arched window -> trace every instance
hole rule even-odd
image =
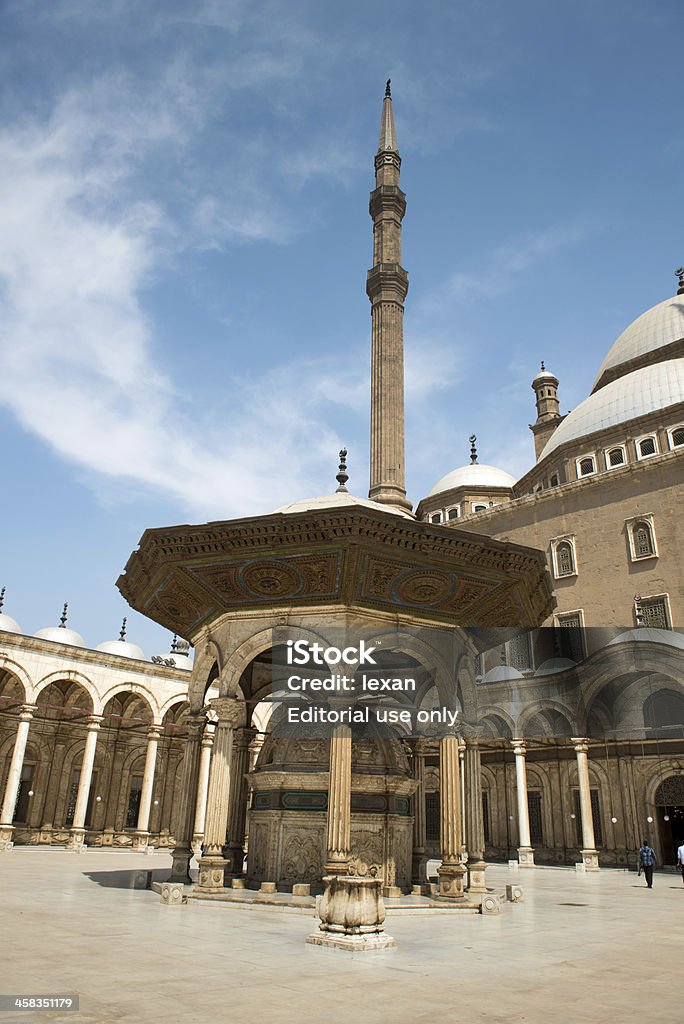
[[[681,737],[684,733],[684,694],[673,689],[662,689],[647,698],[643,706],[644,721],[647,729],[672,738]]]
[[[674,428],[671,433],[671,445],[673,448],[676,447],[684,446],[684,426]]]
[[[485,504],[475,504],[472,506],[472,510],[474,513],[484,511],[489,507]]]
[[[450,521],[458,519],[460,515],[460,511],[459,507],[454,507],[449,509],[447,513],[449,522]]]
[[[650,526],[644,522],[637,522],[634,527],[634,542],[635,556],[638,558],[650,556],[654,554],[653,544]]]
[[[625,453],[623,447],[617,447],[608,451],[608,464],[610,468],[625,464]]]
[[[588,456],[578,460],[578,475],[581,477],[591,475],[595,473],[595,466],[594,457]]]
[[[574,557],[574,553],[572,545],[568,540],[557,543],[555,550],[556,572],[557,577],[565,576],[573,574],[575,570]]]
[[[637,441],[637,447],[638,453],[640,458],[645,458],[657,454],[656,436],[650,436]]]
[[[438,512],[430,515],[430,522],[434,524],[440,524],[442,521],[442,513]]]
[[[555,487],[559,486],[559,479],[558,474],[555,474],[551,475],[549,483],[550,487]]]

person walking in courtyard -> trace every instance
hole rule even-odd
[[[677,865],[680,869],[682,874],[682,880],[684,883],[684,841],[678,848],[677,851]]]
[[[656,856],[654,851],[650,846],[645,838],[639,851],[639,875],[643,869],[648,889],[652,888],[653,878],[653,872],[656,861]]]

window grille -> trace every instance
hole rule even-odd
[[[608,452],[609,465],[612,467],[624,464],[625,462],[625,454],[623,448],[614,448]]]
[[[672,442],[672,447],[684,446],[684,427],[679,427],[674,429],[671,436]]]
[[[575,570],[572,545],[568,542],[559,542],[556,547],[556,560],[557,576],[563,576],[572,574]]]
[[[482,807],[483,829],[485,845],[489,845],[491,841],[490,821],[489,810],[489,793],[486,791],[482,791]]]
[[[437,512],[430,516],[430,522],[434,524],[440,524],[442,520],[441,512]]]
[[[125,828],[134,828],[137,824],[140,802],[143,780],[142,776],[132,775],[129,793],[129,798],[126,816]]]
[[[70,828],[73,823],[77,798],[80,775],[80,770],[76,768],[73,772],[68,796],[67,809],[65,819],[65,825]]]
[[[635,557],[646,557],[654,554],[654,550],[653,545],[650,527],[647,523],[640,522],[634,525],[633,532]]]
[[[557,616],[558,629],[556,636],[560,656],[579,662],[584,658],[584,641],[582,617],[579,611],[574,613],[561,614]]]
[[[543,846],[544,841],[543,834],[542,809],[542,795],[540,791],[528,791],[528,808],[530,831],[530,838],[532,846]]]
[[[454,520],[459,518],[460,512],[459,508],[455,507],[448,510],[448,521]]]
[[[438,842],[440,839],[440,801],[438,792],[426,793],[425,802],[426,835],[427,841],[434,841]]]
[[[640,607],[642,622],[644,626],[653,628],[670,629],[667,612],[667,603],[665,597],[659,597],[644,599],[640,600]]]
[[[599,848],[603,846],[603,833],[600,807],[599,792],[595,789],[590,789],[590,795],[595,847]],[[583,837],[581,807],[579,788],[574,791],[574,801],[576,837],[577,846],[581,848],[583,845]]]
[[[579,460],[579,475],[584,476],[593,474],[595,470],[594,461],[593,457],[587,457]]]
[[[639,442],[639,452],[642,457],[647,457],[656,454],[656,443],[654,437],[647,437]]]
[[[531,668],[529,633],[522,633],[507,643],[507,664],[519,670],[525,670]]]

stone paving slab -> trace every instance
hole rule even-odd
[[[0,1024],[139,1024],[148,1022],[210,1024],[224,1020],[240,1024],[345,1024],[357,1020],[366,1024],[480,1024],[631,1024],[679,1024],[684,1018],[684,986],[680,977],[684,943],[684,886],[676,875],[657,872],[651,891],[632,873],[608,870],[580,876],[573,869],[544,868],[512,873],[504,866],[490,869],[489,880],[500,889],[510,880],[523,886],[524,902],[503,905],[500,916],[394,914],[388,924],[398,948],[358,954],[305,944],[314,922],[310,914],[284,914],[274,907],[218,906],[206,901],[167,908],[153,891],[133,888],[136,874],[152,869],[156,880],[169,870],[169,855],[50,851],[39,856],[17,849],[0,856],[0,993],[79,993],[81,1012],[1,1013]]]

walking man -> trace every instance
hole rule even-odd
[[[654,851],[650,846],[645,838],[639,851],[639,875],[643,869],[648,889],[652,887],[654,866],[656,862],[656,856]]]
[[[677,865],[681,870],[683,883],[684,881],[684,842],[678,847],[677,854]]]

